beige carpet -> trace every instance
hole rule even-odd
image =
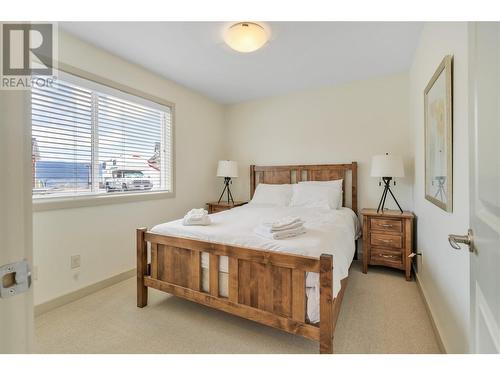
[[[38,353],[318,353],[317,343],[189,302],[151,289],[147,308],[140,309],[135,306],[135,279],[133,278],[56,309],[38,317],[36,321],[36,345]],[[334,349],[336,353],[439,353],[439,348],[426,311],[415,282],[406,282],[401,271],[371,267],[367,275],[360,273],[360,265],[355,263],[352,267],[346,292],[335,334]]]

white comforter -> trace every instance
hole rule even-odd
[[[324,253],[333,254],[333,287],[334,297],[339,293],[341,280],[348,276],[348,270],[353,258],[355,249],[355,240],[359,234],[360,227],[358,218],[350,208],[343,208],[336,210],[295,207],[280,207],[254,204],[250,204],[210,215],[213,224],[206,226],[183,226],[181,220],[160,224],[150,229],[153,233],[191,238],[205,241],[298,254],[317,257]],[[254,233],[254,228],[262,222],[279,219],[285,216],[299,216],[303,221],[307,232],[296,237],[279,240],[266,239]],[[319,274],[310,272],[306,276],[307,314],[311,322],[319,322]],[[227,257],[220,257],[220,272],[227,272]],[[204,268],[208,267],[208,257],[202,257],[202,264]]]

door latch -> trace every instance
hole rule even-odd
[[[459,235],[451,234],[448,236],[448,240],[451,247],[456,250],[460,250],[461,248],[459,244],[459,243],[464,244],[468,246],[470,252],[474,252],[474,250],[473,233],[471,229],[469,229],[467,235]]]
[[[7,298],[28,291],[31,285],[31,272],[27,260],[22,261],[1,266],[0,267],[0,298]]]

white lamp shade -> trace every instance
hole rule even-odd
[[[372,177],[404,177],[404,167],[402,158],[399,156],[387,155],[377,155],[372,157],[371,174]]]
[[[256,23],[248,22],[241,22],[235,24],[228,28],[224,34],[224,40],[231,48],[239,52],[245,53],[252,52],[260,48],[268,41],[269,37],[264,27]]]
[[[238,166],[236,161],[224,160],[222,160],[218,162],[217,175],[219,177],[238,177]]]

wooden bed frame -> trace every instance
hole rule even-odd
[[[347,277],[341,281],[341,290],[333,300],[333,257],[329,254],[323,254],[319,258],[229,245],[171,236],[160,235],[148,232],[146,228],[139,228],[137,232],[137,307],[147,306],[148,288],[154,288],[188,300],[319,342],[319,353],[333,353],[333,335],[347,283]],[[357,213],[357,162],[349,164],[302,165],[290,166],[250,166],[251,196],[259,182],[270,184],[294,183],[307,180],[318,181],[342,179],[346,182],[348,175],[347,171],[351,171],[351,208]],[[320,322],[316,324],[309,323],[306,319],[306,307],[305,278],[306,272],[320,272]],[[219,256],[228,256],[228,298],[219,295]],[[201,252],[209,252],[209,292],[203,292],[201,286]],[[147,243],[151,244],[151,263],[147,264]],[[343,188],[343,201],[346,202],[346,188]]]

